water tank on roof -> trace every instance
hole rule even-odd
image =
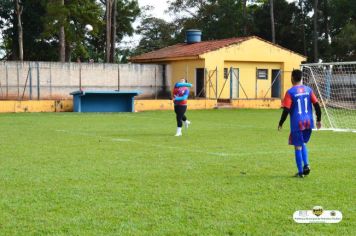
[[[201,30],[195,29],[190,29],[186,31],[186,40],[187,44],[191,44],[201,42],[201,37],[202,33]]]

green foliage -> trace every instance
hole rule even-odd
[[[59,45],[59,30],[61,26],[64,26],[67,49],[67,53],[71,59],[75,61],[77,57],[85,60],[89,59],[89,43],[92,38],[98,37],[99,29],[105,27],[102,18],[103,14],[103,10],[96,0],[83,0],[65,1],[63,6],[59,0],[53,0],[47,3],[47,13],[43,19],[45,25],[45,29],[43,33],[44,38],[48,41],[56,42],[57,52]],[[89,24],[93,26],[93,31],[89,32],[85,31],[85,24]]]
[[[120,42],[124,36],[132,36],[135,30],[134,31],[133,25],[132,25],[139,15],[140,15],[141,11],[138,4],[137,0],[118,0],[117,7],[117,37],[118,42]]]
[[[62,25],[65,30],[66,49],[67,55],[69,55],[74,62],[79,56],[83,61],[93,57],[97,62],[104,57],[103,53],[105,44],[105,15],[104,6],[95,0],[65,0],[63,6],[60,0],[31,0],[27,1],[23,1],[24,10],[22,15],[24,36],[24,60],[31,60],[54,61],[58,60],[59,48],[59,30]],[[3,0],[0,4],[0,27],[4,28],[4,44],[1,46],[5,51],[9,59],[16,59],[18,48],[17,20],[14,11],[14,6],[13,1],[7,0]],[[125,35],[132,35],[134,31],[132,24],[140,13],[137,0],[118,0],[117,9],[117,43],[119,43]],[[85,24],[90,24],[94,27],[92,32],[85,32]]]
[[[143,35],[138,46],[136,49],[135,54],[139,54],[159,49],[168,46],[174,42],[175,25],[168,23],[162,19],[154,17],[148,17],[143,19],[140,26],[138,27],[137,32],[138,34]]]
[[[218,110],[188,111],[187,115],[193,123],[187,131],[183,130],[183,137],[175,137],[175,119],[173,111],[162,111],[137,113],[97,114],[54,113],[50,114],[0,114],[0,130],[5,131],[0,133],[0,216],[1,234],[6,235],[356,235],[355,186],[355,169],[356,137],[355,133],[322,131],[314,132],[308,146],[312,171],[308,177],[301,179],[291,177],[296,171],[293,148],[287,145],[289,133],[287,123],[281,132],[276,131],[280,110],[241,110]],[[320,204],[325,210],[341,210],[344,219],[338,224],[296,224],[291,217],[295,211],[311,209]]]
[[[276,9],[274,12],[276,36],[276,43],[289,49],[304,55],[303,39],[302,30],[303,24],[302,20],[303,14],[297,7],[294,3],[288,3],[284,0],[274,0],[274,8]],[[253,29],[249,32],[253,35],[256,35],[267,40],[272,41],[271,36],[271,22],[265,19],[270,19],[269,0],[267,3],[260,6],[256,5],[250,7],[250,13],[253,17]],[[311,23],[310,19],[304,19],[307,21],[304,23]]]
[[[245,17],[243,16],[245,0],[170,0],[169,10],[174,19],[169,23],[156,16],[147,15],[144,9],[140,9],[137,0],[117,0],[117,30],[116,44],[118,45],[124,36],[132,36],[135,31],[132,24],[140,15],[142,20],[137,30],[143,37],[136,49],[117,48],[117,62],[121,57],[125,61],[128,55],[142,53],[175,44],[184,42],[186,29],[197,28],[203,30],[203,40],[208,40],[255,35],[267,40],[271,40],[270,5],[270,0],[247,0]],[[105,55],[105,0],[65,0],[63,7],[60,0],[30,0],[21,2],[24,8],[22,16],[23,25],[24,59],[49,61],[58,60],[59,49],[59,30],[61,25],[65,27],[66,45],[66,53],[73,61],[78,57],[85,61],[92,57],[95,61],[102,61]],[[318,43],[319,55],[324,61],[341,60],[353,60],[356,14],[356,1],[342,0],[318,0]],[[289,3],[285,0],[274,0],[274,7],[276,42],[289,49],[308,56],[309,60],[313,59],[313,0],[300,0]],[[16,60],[18,53],[18,44],[17,21],[14,9],[14,2],[10,0],[1,0],[0,5],[0,24],[4,41],[0,48],[6,52],[6,59]],[[94,29],[91,33],[83,31],[86,24],[92,24]]]
[[[333,44],[332,43],[333,49],[333,60],[336,61],[355,61],[356,59],[356,23],[354,22],[350,22],[344,26],[340,33],[336,35]]]

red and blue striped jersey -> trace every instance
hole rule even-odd
[[[296,131],[314,128],[314,124],[313,115],[312,104],[318,103],[318,101],[314,93],[310,87],[302,85],[296,85],[289,89],[286,93],[281,106],[288,108],[290,111],[290,122],[291,132]]]
[[[177,105],[187,105],[187,100],[189,95],[189,91],[188,87],[175,87],[173,91],[174,99],[174,104]]]

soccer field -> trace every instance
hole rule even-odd
[[[244,235],[356,235],[356,171],[356,133],[321,131],[314,132],[308,145],[311,174],[304,179],[292,178],[296,171],[293,148],[287,145],[289,130],[289,122],[285,123],[283,132],[277,131],[281,110],[206,110],[186,112],[192,124],[187,131],[183,129],[183,137],[174,137],[176,129],[174,111],[165,111],[118,114],[81,114],[75,113],[23,114],[0,114],[0,235],[7,235]],[[292,217],[295,210],[310,210],[315,206],[321,206],[327,210],[339,210],[344,214],[340,224],[296,224]]]

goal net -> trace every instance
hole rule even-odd
[[[340,62],[338,63],[326,63],[304,64],[302,65],[303,77],[303,83],[306,85],[311,87],[318,98],[323,110],[323,115],[322,124],[324,128],[343,131],[352,131],[356,132],[356,62]]]

